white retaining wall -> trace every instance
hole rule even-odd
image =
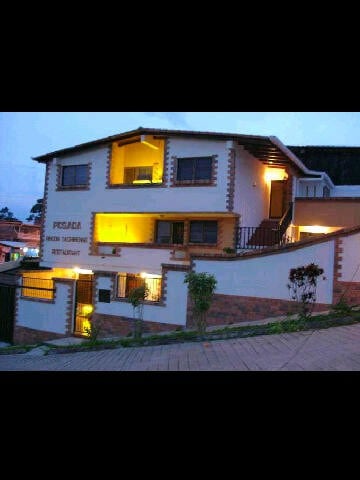
[[[360,233],[356,234],[342,237],[342,243],[343,253],[341,254],[342,260],[339,262],[341,266],[340,271],[341,275],[339,279],[340,281],[349,282],[360,282]]]
[[[265,256],[251,257],[247,259],[230,261],[221,261],[202,259],[195,259],[195,272],[207,272],[215,275],[217,282],[217,288],[215,293],[221,294],[290,300],[289,292],[287,286],[290,269],[311,263],[317,264],[324,269],[325,280],[318,279],[317,298],[317,303],[332,303],[334,256],[334,239],[330,241],[280,253]]]
[[[56,294],[54,303],[28,298],[18,298],[18,305],[16,325],[33,329],[62,334],[66,333],[68,302],[69,292],[71,285],[63,283],[58,283],[55,281]]]

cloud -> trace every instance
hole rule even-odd
[[[186,118],[186,113],[184,112],[145,112],[147,116],[158,118],[165,121],[169,126],[166,128],[170,128],[179,127],[187,129],[191,129],[191,127],[188,122]]]

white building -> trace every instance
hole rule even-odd
[[[335,232],[348,224],[344,222],[334,226],[329,211],[313,221],[310,202],[319,201],[323,208],[327,200],[337,196],[338,190],[326,173],[310,170],[284,145],[275,137],[141,128],[135,130],[39,156],[33,159],[46,166],[40,270],[21,272],[16,307],[15,338],[17,342],[83,333],[89,321],[102,320],[103,335],[126,334],[131,330],[132,308],[126,297],[132,288],[144,282],[150,290],[144,309],[144,319],[149,330],[166,330],[184,327],[187,323],[187,291],[183,276],[192,268],[214,272],[220,278],[225,278],[226,287],[218,286],[218,298],[228,295],[239,297],[265,297],[255,289],[259,281],[260,262],[253,270],[255,288],[236,289],[229,279],[238,282],[239,264],[251,249],[262,253],[273,246],[287,254],[290,247],[285,245],[308,235]],[[333,284],[327,284],[319,304],[332,303]],[[265,298],[286,301],[274,283]],[[321,253],[329,264],[334,247],[328,247]],[[225,323],[222,316],[213,314],[213,323]],[[284,260],[282,270],[293,267]],[[305,200],[298,209],[298,202],[301,198]],[[310,258],[316,257],[311,246]]]

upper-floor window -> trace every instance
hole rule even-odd
[[[183,244],[184,240],[184,222],[162,221],[158,221],[157,224],[156,239],[157,243],[168,244]]]
[[[179,182],[186,181],[197,182],[208,181],[210,182],[212,178],[212,157],[189,157],[185,158],[177,158],[177,173],[176,180]]]
[[[216,221],[190,221],[190,237],[189,239],[190,243],[206,243],[217,244],[217,235],[218,227]]]
[[[164,154],[165,140],[149,136],[141,136],[112,143],[111,151],[110,166],[108,180],[108,184],[111,188],[118,187],[122,188],[135,187],[141,187],[161,185],[163,181],[164,163]]]
[[[61,186],[64,187],[68,187],[87,186],[88,182],[88,178],[89,166],[86,164],[82,165],[78,165],[64,166],[62,167]]]

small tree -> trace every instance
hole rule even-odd
[[[135,339],[141,338],[142,334],[143,326],[143,311],[144,301],[148,295],[149,291],[148,287],[146,286],[144,281],[144,284],[131,290],[130,291],[128,297],[129,302],[131,303],[133,308],[134,326],[134,331],[133,331]]]
[[[3,207],[5,208],[0,209],[0,219],[3,220],[16,220],[13,213],[10,211],[8,207]]]
[[[308,265],[290,269],[289,278],[290,283],[287,285],[292,300],[298,302],[300,309],[300,317],[306,318],[311,315],[316,300],[317,280],[324,272],[324,270],[314,263]]]
[[[193,317],[199,333],[201,334],[205,333],[207,325],[206,321],[207,313],[211,305],[212,297],[216,287],[217,281],[213,275],[206,273],[200,273],[190,272],[185,275],[184,283],[188,283],[188,291],[193,304],[192,311],[193,309]]]
[[[84,327],[84,331],[89,338],[89,343],[92,344],[96,343],[98,336],[99,335],[102,328],[102,322],[99,320],[93,320],[93,319],[89,321],[89,326]]]

